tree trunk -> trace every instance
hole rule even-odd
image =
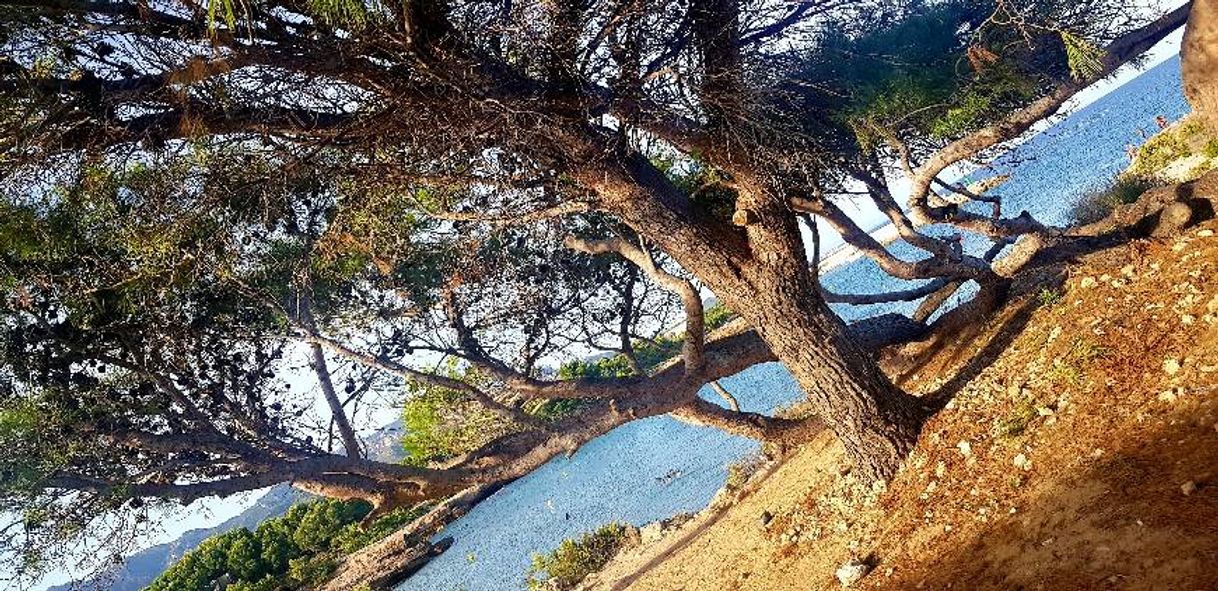
[[[743,266],[750,290],[734,290],[723,296],[728,305],[748,319],[806,392],[818,416],[839,437],[859,476],[865,481],[885,481],[892,477],[915,444],[926,414],[919,401],[894,386],[873,357],[849,337],[845,325],[826,305],[811,271],[797,221],[785,199],[760,183],[745,183],[737,203],[738,217],[756,222],[744,224],[752,260]]]
[[[863,480],[880,481],[891,478],[915,443],[926,414],[918,400],[897,389],[882,371],[875,359],[850,340],[840,319],[826,306],[812,276],[796,218],[785,197],[745,178],[739,179],[740,192],[735,219],[743,232],[696,209],[691,202],[639,154],[609,155],[596,144],[575,136],[569,152],[587,164],[572,175],[603,198],[602,206],[658,246],[711,289],[726,304],[753,325],[779,361],[783,363],[805,391],[820,418],[840,438]]]
[[[775,355],[788,369],[806,393],[818,416],[840,439],[858,474],[864,481],[883,481],[892,477],[916,442],[925,414],[918,400],[895,387],[868,352],[863,351],[847,337],[842,323],[816,295],[794,288],[790,277],[774,277],[772,284],[762,285],[749,300],[728,303],[756,327]]]
[[[1196,115],[1213,128],[1218,128],[1218,54],[1218,0],[1193,0],[1182,46],[1182,74],[1185,94]]]

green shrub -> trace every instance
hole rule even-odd
[[[352,554],[386,537],[422,516],[430,509],[432,505],[422,505],[414,507],[403,507],[384,514],[362,528],[359,523],[350,523],[337,533],[329,545],[343,554]]]
[[[532,565],[527,576],[529,590],[544,590],[565,591],[573,588],[589,575],[602,569],[619,551],[625,547],[629,538],[629,526],[618,523],[610,523],[577,539],[564,539],[554,551],[548,554],[533,554]]]
[[[147,591],[212,591],[218,578],[228,576],[230,591],[287,591],[314,587],[323,582],[332,574],[340,558],[381,539],[418,517],[426,508],[405,508],[388,513],[367,526],[367,530],[359,529],[360,521],[371,511],[371,505],[362,501],[319,500],[295,505],[284,516],[266,520],[253,531],[241,528],[209,538],[175,563],[147,587]]]
[[[1082,225],[1093,223],[1105,219],[1118,205],[1134,203],[1147,191],[1153,187],[1153,183],[1143,178],[1134,176],[1122,176],[1115,180],[1110,186],[1088,193],[1074,205],[1071,211],[1071,216],[1075,224]]]
[[[1169,128],[1151,138],[1139,148],[1134,164],[1130,171],[1136,175],[1147,177],[1153,177],[1173,162],[1192,155],[1193,151],[1190,140],[1192,129],[1186,125],[1177,129]]]
[[[1203,149],[1203,153],[1206,157],[1211,159],[1218,158],[1218,139],[1210,139],[1205,145]]]
[[[1061,292],[1057,290],[1046,288],[1042,288],[1037,295],[1037,301],[1040,307],[1052,307],[1061,302],[1063,296]]]
[[[765,462],[765,456],[758,452],[754,452],[732,463],[727,466],[727,477],[724,486],[730,490],[736,490],[742,487],[761,467]]]
[[[738,316],[734,312],[721,303],[717,303],[710,308],[705,313],[705,327],[708,332],[715,330],[725,325]]]
[[[417,386],[403,408],[403,435],[401,441],[405,456],[402,462],[408,465],[422,467],[460,455],[474,449],[495,438],[507,433],[511,426],[505,419],[468,398],[464,393],[431,386]]]
[[[995,435],[1001,438],[1013,438],[1024,434],[1031,422],[1039,416],[1034,399],[1026,398],[1017,404],[1011,413],[996,422],[994,429]]]

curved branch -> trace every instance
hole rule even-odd
[[[467,394],[482,406],[508,420],[527,425],[539,425],[538,420],[517,408],[501,403],[482,390],[462,380],[422,371],[385,359],[357,351],[333,339],[318,334],[304,335],[301,339],[312,345],[325,347],[339,355],[371,368],[378,369],[412,382],[426,384]]]
[[[884,303],[911,301],[927,296],[939,290],[949,283],[949,279],[939,278],[918,287],[905,290],[885,292],[874,294],[840,294],[832,292],[822,287],[821,294],[827,303],[840,303],[854,305],[866,305]]]
[[[568,201],[557,205],[538,210],[516,214],[501,213],[503,214],[468,212],[440,211],[425,211],[427,216],[446,221],[478,222],[496,225],[522,225],[573,214],[587,212],[592,209],[591,204],[583,201]]]
[[[805,419],[788,419],[726,409],[703,399],[698,398],[671,413],[673,417],[686,423],[717,428],[728,433],[768,443],[775,443],[786,446],[796,445],[806,441],[825,428],[824,423],[815,418]]]
[[[360,442],[354,431],[346,411],[335,390],[323,348],[318,342],[310,343],[311,365],[318,379],[319,386],[330,409],[332,419],[340,434],[346,454],[353,458],[360,458],[362,454]],[[311,294],[297,290],[295,296],[297,324],[310,335],[317,335],[319,331],[313,314]]]
[[[705,320],[703,303],[697,289],[690,281],[671,274],[659,267],[649,253],[639,246],[632,244],[621,238],[591,241],[568,236],[564,241],[565,247],[592,255],[599,255],[612,253],[620,255],[640,268],[654,280],[681,298],[686,316],[685,334],[683,352],[687,375],[693,375],[699,373],[705,365],[703,354],[705,342]]]

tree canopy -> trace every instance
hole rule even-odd
[[[146,514],[150,503],[185,502],[288,482],[312,493],[371,502],[374,516],[481,484],[509,480],[628,421],[667,413],[785,446],[797,444],[820,421],[838,433],[863,478],[884,479],[896,470],[932,409],[891,385],[869,351],[926,334],[953,320],[927,321],[965,281],[981,284],[976,307],[992,306],[1037,252],[1072,235],[1023,215],[1004,216],[999,198],[955,186],[940,176],[959,161],[986,157],[1182,24],[1188,6],[1154,20],[1116,0],[711,2],[591,1],[0,0],[0,346],[0,509],[22,517],[0,531],[0,545],[25,557],[19,577],[36,575],[61,539],[109,514]],[[800,224],[826,224],[910,288],[887,294],[837,294],[820,287]],[[716,380],[770,360],[784,363],[807,393],[818,417],[800,421],[743,413]],[[377,394],[406,399],[408,463],[370,460],[360,441],[359,411]],[[878,206],[922,259],[899,259],[843,212],[841,200],[861,195]],[[826,304],[921,300],[913,319],[886,315],[846,327]],[[987,255],[965,252],[944,225],[992,239]],[[890,187],[901,176],[912,185],[904,208]],[[698,396],[707,384],[719,389],[729,409]]]

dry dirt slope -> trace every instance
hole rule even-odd
[[[904,378],[907,389],[954,396],[948,407],[929,423],[906,468],[879,497],[860,490],[839,469],[845,463],[840,447],[826,434],[786,463],[750,496],[696,533],[663,561],[655,558],[664,541],[609,566],[597,588],[675,591],[838,589],[833,571],[850,557],[869,558],[876,569],[855,587],[871,589],[1218,589],[1218,235],[1218,223],[1210,222],[1174,240],[1136,242],[1091,257],[1068,271],[1058,289],[1024,296],[978,336],[950,345]],[[963,377],[949,382],[937,376],[954,376],[963,364]],[[775,515],[767,527],[759,525],[764,512]]]

